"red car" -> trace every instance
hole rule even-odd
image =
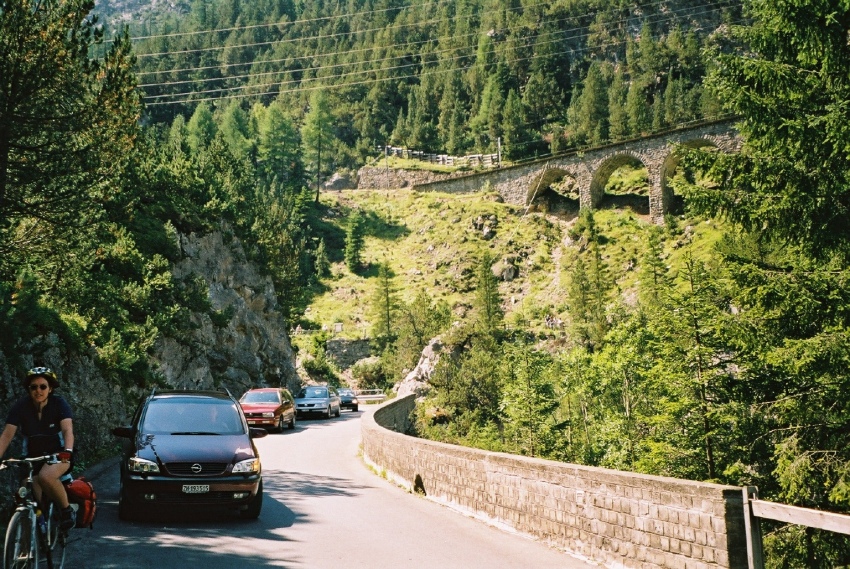
[[[250,427],[260,427],[282,433],[285,424],[290,430],[295,428],[296,420],[296,414],[294,400],[290,392],[285,388],[256,388],[248,391],[241,397],[239,401]]]

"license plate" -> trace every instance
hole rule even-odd
[[[183,493],[192,494],[206,493],[209,492],[209,485],[183,485],[182,489]]]

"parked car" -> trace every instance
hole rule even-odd
[[[343,409],[350,409],[355,412],[358,411],[359,406],[359,402],[354,390],[347,388],[341,388],[337,390],[340,400],[340,407]]]
[[[291,430],[295,428],[296,422],[296,415],[294,399],[290,392],[285,388],[255,388],[244,393],[239,402],[246,417],[249,426],[259,427],[282,432],[285,425]]]
[[[300,415],[320,414],[327,418],[340,416],[340,399],[335,389],[329,386],[306,386],[301,389],[295,398],[296,412]]]
[[[245,519],[257,519],[262,508],[263,488],[260,458],[253,440],[267,435],[264,429],[249,427],[239,403],[228,393],[211,391],[155,391],[141,401],[129,426],[116,427],[111,432],[122,439],[118,509],[119,518],[128,519],[146,514],[179,511],[196,511],[208,508],[235,510]]]

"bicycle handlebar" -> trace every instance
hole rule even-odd
[[[61,452],[35,457],[29,457],[17,458],[11,457],[6,459],[0,460],[0,470],[7,468],[7,465],[11,465],[28,464],[32,465],[36,463],[43,462],[47,464],[55,464],[65,462],[70,462],[71,453],[65,452]]]

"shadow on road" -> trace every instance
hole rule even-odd
[[[304,502],[314,498],[355,496],[368,487],[355,484],[350,480],[337,477],[268,469],[264,470],[264,499],[262,512],[258,520],[242,520],[236,513],[199,511],[187,512],[162,511],[151,517],[136,521],[120,521],[117,515],[117,468],[115,473],[108,473],[98,479],[98,513],[94,531],[74,530],[66,564],[77,569],[166,569],[190,566],[205,569],[230,569],[234,567],[310,569],[298,559],[298,553],[281,560],[281,548],[298,551],[298,543],[287,535],[294,525],[312,523]],[[316,426],[321,426],[322,421],[316,421]],[[351,420],[360,415],[352,414]]]

